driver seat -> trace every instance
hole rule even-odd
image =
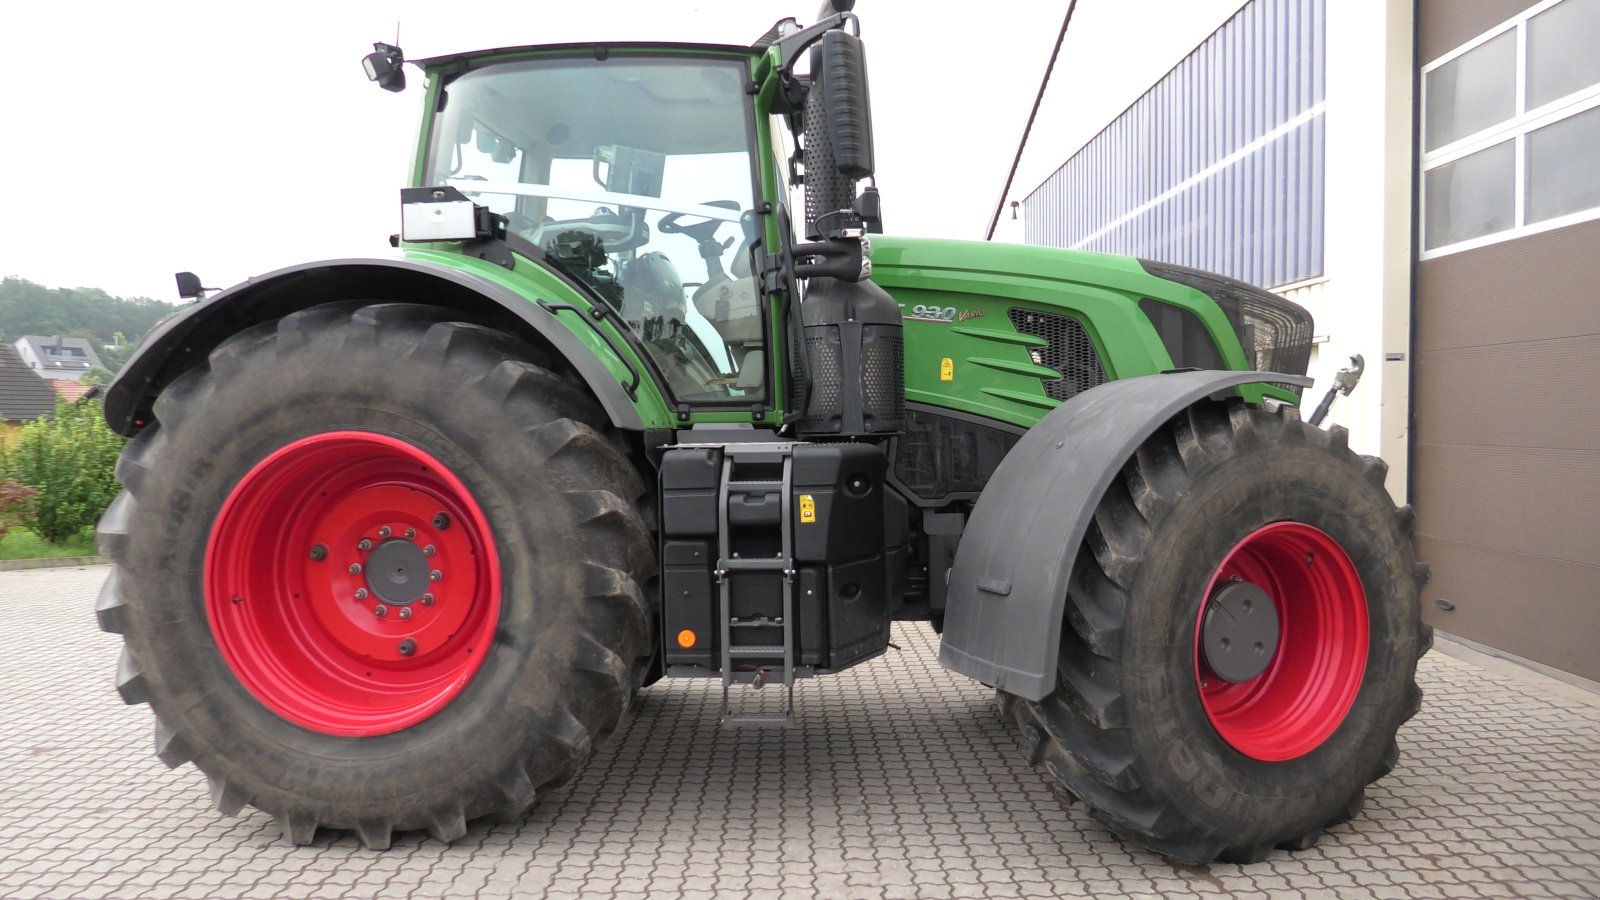
[[[752,241],[746,239],[740,246],[730,267],[731,276],[711,280],[700,286],[693,294],[692,301],[702,316],[713,325],[722,341],[731,347],[740,348],[762,344],[761,297],[756,278],[752,275],[750,262]]]

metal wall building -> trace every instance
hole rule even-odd
[[[1323,275],[1326,0],[1252,0],[1023,200],[1027,243],[1154,258],[1227,274],[1258,285],[1281,286]]]
[[[1316,316],[1313,404],[1349,354],[1363,355],[1368,371],[1355,395],[1336,404],[1332,420],[1349,427],[1351,448],[1386,459],[1391,494],[1416,508],[1416,547],[1434,574],[1422,594],[1424,618],[1453,638],[1579,679],[1600,677],[1600,393],[1600,215],[1600,0],[1393,0],[1338,4],[1320,0],[1079,1],[1062,59],[1078,48],[1158,46],[1166,17],[1187,21],[1182,44],[1166,42],[1167,69],[1146,66],[1120,84],[1116,66],[1056,73],[1045,92],[1097,111],[1068,144],[1024,147],[1037,163],[1006,200],[1022,206],[1025,242],[1146,257],[1217,271],[1285,293]],[[1074,92],[1093,79],[1094,90],[1126,98],[1099,106]]]

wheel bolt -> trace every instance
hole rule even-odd
[[[409,607],[402,607],[398,613],[399,618],[403,620],[412,618],[413,613]]]
[[[415,653],[416,647],[414,640],[408,638],[400,643],[397,649],[400,655],[409,657]]]
[[[328,554],[326,546],[322,544],[317,544],[310,548],[309,555],[310,559],[317,562],[324,561]]]
[[[450,522],[450,518],[445,512],[439,512],[433,517],[432,522],[433,527],[440,530],[448,529]]]
[[[373,544],[371,540],[367,538],[363,538],[357,543],[358,550],[363,552],[371,550]]]
[[[432,606],[435,601],[434,595],[431,593],[426,593],[422,595],[421,600],[424,606]]]
[[[408,540],[414,539],[417,533],[415,529],[411,528],[407,528],[403,533],[403,537]]]
[[[361,588],[354,591],[354,597],[357,601],[368,599],[368,590]]]
[[[391,529],[387,526],[381,526],[378,530],[378,536],[381,538],[388,538],[392,533]]]
[[[430,581],[439,582],[442,578],[442,571],[438,570],[432,570],[429,574]]]
[[[347,570],[351,575],[359,575],[362,571],[362,566],[358,563],[352,563]]]
[[[388,609],[384,604],[379,604],[373,608],[373,614],[377,617],[381,618],[387,616]]]
[[[436,551],[435,546],[430,544],[425,546],[422,550],[424,556],[431,557],[435,555]]]

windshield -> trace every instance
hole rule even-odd
[[[551,59],[499,64],[469,71],[448,84],[444,109],[434,119],[425,184],[453,186],[508,219],[508,229],[542,247],[551,261],[595,290],[641,340],[676,399],[690,403],[748,401],[762,398],[764,362],[761,294],[751,273],[750,246],[755,234],[752,111],[743,87],[749,76],[743,61],[683,58],[647,59],[613,56],[607,59]]]

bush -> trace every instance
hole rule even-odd
[[[35,510],[38,491],[8,478],[0,478],[0,540],[3,540],[12,529],[30,520]]]
[[[43,538],[56,544],[69,539],[97,521],[120,489],[115,477],[115,463],[125,442],[104,423],[101,406],[96,399],[76,403],[58,402],[54,418],[36,420],[23,427],[8,459],[12,478],[38,491],[32,512],[22,519],[28,528]]]

